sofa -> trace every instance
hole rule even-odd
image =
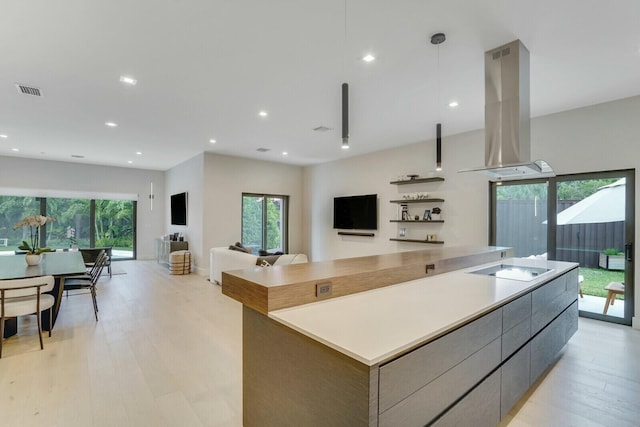
[[[210,249],[210,274],[209,279],[211,283],[221,284],[222,276],[222,271],[245,269],[260,266],[259,257],[253,254],[229,249],[228,247],[219,247]],[[308,257],[304,254],[285,254],[278,257],[272,265],[277,266],[292,264],[304,263],[308,262]],[[264,257],[269,261],[270,257]]]

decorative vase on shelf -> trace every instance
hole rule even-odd
[[[41,262],[42,258],[42,254],[27,254],[26,253],[25,258],[27,265],[32,266],[37,265]]]

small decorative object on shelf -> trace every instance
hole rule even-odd
[[[426,209],[424,212],[423,216],[423,220],[427,221],[431,221],[432,220],[431,211],[432,210]]]
[[[401,227],[399,230],[399,237],[406,237],[406,229],[405,227]]]
[[[408,211],[408,205],[406,204],[401,204],[401,212],[400,219],[403,220],[410,220],[410,217]]]
[[[410,180],[414,180],[418,178],[420,176],[417,174],[408,174],[407,176]]]
[[[442,212],[440,208],[438,207],[434,207],[431,211],[431,216],[430,220],[441,220],[441,214]]]
[[[419,221],[420,219],[419,215],[415,215],[414,218],[415,221]]]
[[[437,240],[437,236],[434,234],[428,234],[426,240],[429,242],[433,242]]]

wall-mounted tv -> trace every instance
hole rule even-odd
[[[377,194],[365,195],[343,197],[334,197],[334,208],[333,229],[340,229],[377,230]]]
[[[171,209],[171,225],[187,225],[187,193],[185,192],[171,195],[170,199]]]

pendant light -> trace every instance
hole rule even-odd
[[[437,46],[437,81],[438,89],[437,87],[438,114],[440,119],[440,61],[439,50],[440,46],[446,39],[445,33],[436,33],[431,36],[431,43]],[[441,138],[442,124],[437,122],[436,129],[436,171],[442,171],[442,155]]]
[[[342,145],[341,149],[349,149],[349,119],[348,84],[346,83],[342,83]]]
[[[344,82],[341,86],[341,98],[342,120],[342,143],[341,148],[345,150],[349,149],[349,90],[348,83]],[[345,70],[347,42],[347,0],[344,0],[344,36],[343,59],[343,74],[347,74]]]

